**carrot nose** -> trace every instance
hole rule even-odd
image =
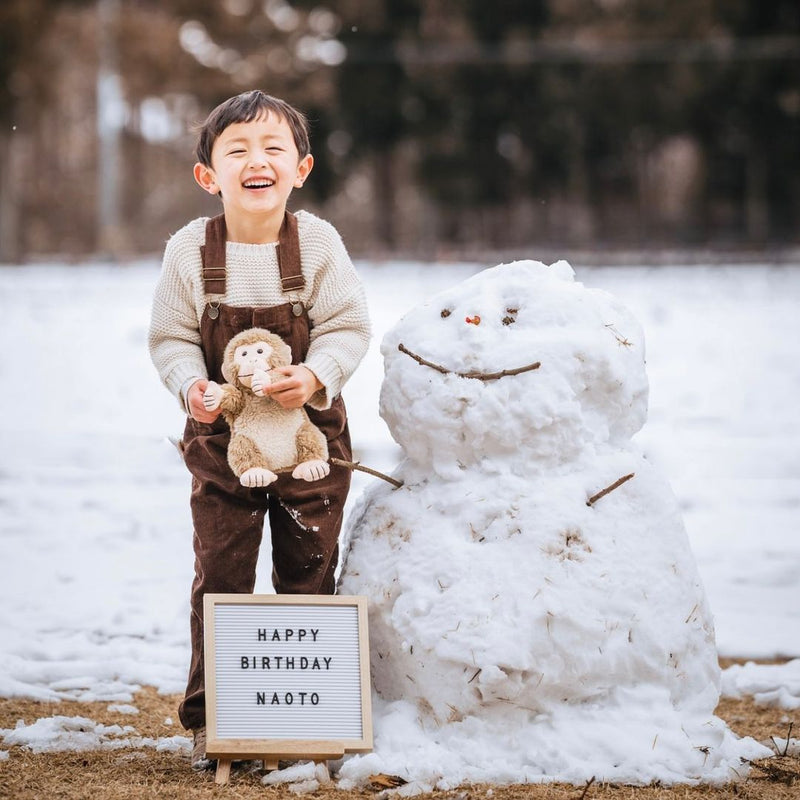
[[[481,321],[479,314],[474,316],[468,316],[464,319],[466,323],[475,325],[479,325]]]

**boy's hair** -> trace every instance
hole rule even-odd
[[[271,113],[286,121],[290,128],[301,159],[310,153],[310,146],[307,120],[305,115],[281,99],[269,95],[260,90],[251,90],[229,98],[214,109],[200,128],[196,150],[197,160],[206,166],[211,167],[211,151],[216,138],[228,127],[233,124],[250,122]]]

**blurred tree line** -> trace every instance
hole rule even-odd
[[[339,227],[353,253],[398,252],[426,257],[504,250],[535,258],[541,249],[694,247],[757,248],[797,245],[800,236],[800,7],[795,0],[323,0],[4,0],[0,8],[0,259],[13,261],[44,254],[125,254],[160,251],[167,236],[195,215],[216,213],[219,206],[192,184],[193,128],[219,100],[254,86],[285,98],[309,114],[316,164],[312,180],[292,202],[323,214]]]

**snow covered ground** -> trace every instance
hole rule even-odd
[[[188,502],[189,477],[167,437],[179,435],[183,423],[176,403],[160,385],[145,350],[150,298],[159,268],[155,260],[126,265],[6,267],[0,270],[1,315],[0,476],[0,695],[128,702],[137,686],[150,684],[165,692],[181,692],[188,660],[188,591],[193,566]],[[578,281],[613,292],[634,312],[646,331],[651,414],[637,440],[670,480],[679,499],[716,622],[720,654],[757,659],[800,656],[800,424],[796,410],[800,393],[800,266],[589,268],[574,263]],[[398,452],[377,412],[382,370],[378,347],[382,334],[407,310],[431,293],[469,277],[479,265],[430,265],[385,262],[358,264],[367,288],[376,335],[368,357],[346,389],[357,459],[384,472],[395,464]],[[774,671],[754,666],[727,671],[724,684],[728,693],[753,692],[788,709],[799,701],[798,660]],[[256,591],[269,591],[269,552],[264,553]],[[353,498],[374,478],[356,475]]]

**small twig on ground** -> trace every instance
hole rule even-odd
[[[629,480],[634,477],[635,473],[632,473],[620,478],[612,484],[591,497],[586,501],[586,505],[591,507],[597,501]]]
[[[579,799],[580,800],[584,800],[586,796],[589,789],[595,780],[595,776],[592,776],[587,782]]]
[[[449,369],[433,362],[427,360],[410,350],[400,343],[398,349],[422,365],[427,366],[443,374],[453,374],[459,377],[489,381],[496,380],[503,377],[517,375],[529,371],[537,369],[541,366],[541,362],[537,362],[521,367],[490,373],[484,373],[476,371],[464,372],[460,372]]]
[[[782,753],[778,751],[778,746],[776,741],[773,736],[770,737],[776,750],[776,754],[782,757],[787,756],[791,738],[791,734],[793,727],[793,722],[789,722],[787,734],[786,739],[786,744]]]
[[[384,480],[399,488],[403,486],[403,482],[395,479],[380,472],[362,465],[358,462],[351,462],[332,457],[328,460],[333,465],[340,466],[352,470],[361,471]]]

